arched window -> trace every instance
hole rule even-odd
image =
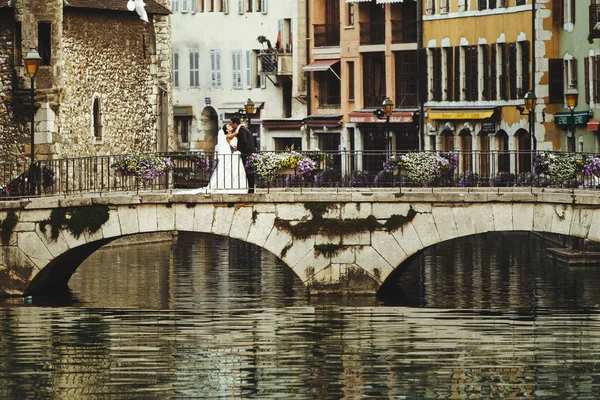
[[[93,129],[94,137],[97,141],[102,139],[102,115],[101,108],[100,99],[96,97],[93,102]]]
[[[531,172],[531,137],[529,133],[523,129],[519,129],[515,135],[517,139],[518,149],[518,155],[517,159],[518,163],[517,168],[518,172]]]
[[[471,132],[467,129],[463,129],[459,134],[461,149],[461,166],[462,172],[472,172],[472,137]]]
[[[503,130],[499,130],[496,135],[498,154],[498,172],[510,172],[510,160],[509,143],[509,139],[507,133]]]

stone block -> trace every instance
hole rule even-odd
[[[554,210],[552,205],[544,204],[535,204],[534,208],[533,225],[533,230],[537,232],[551,232],[552,222],[553,218]]]
[[[139,233],[139,225],[138,216],[136,208],[132,208],[128,206],[120,206],[118,207],[120,226],[121,224],[121,232],[123,235],[134,234]]]
[[[189,232],[193,231],[194,222],[195,218],[195,207],[190,207],[186,204],[174,204],[175,216],[175,229],[178,231],[185,231]]]
[[[560,234],[569,235],[570,231],[573,214],[573,209],[571,205],[564,204],[562,205],[557,204],[553,206],[554,210],[551,228],[551,232]]]
[[[194,218],[193,231],[196,232],[209,233],[212,231],[212,227],[214,218],[215,208],[212,204],[197,204],[195,208],[195,214]]]
[[[236,207],[232,223],[230,232],[230,236],[245,241],[248,235],[251,226],[253,222],[252,219],[253,208],[250,206],[245,206],[241,207]]]
[[[392,234],[384,231],[375,231],[372,235],[372,247],[384,258],[386,262],[394,268],[398,266],[407,258],[406,254],[395,238]]]
[[[444,241],[452,239],[458,237],[458,229],[454,218],[454,214],[451,207],[436,206],[432,208],[432,214],[434,218],[436,227],[441,240]]]
[[[65,208],[74,207],[80,207],[91,206],[92,204],[92,199],[87,197],[68,197],[70,198],[61,199],[59,202],[59,207]]]
[[[491,205],[494,222],[494,231],[513,231],[513,205],[506,203],[492,203]]]
[[[275,214],[269,214],[257,214],[255,222],[251,225],[247,240],[249,242],[255,244],[261,247],[263,247],[270,233],[274,228]]]
[[[158,224],[157,217],[157,205],[141,205],[136,208],[138,214],[139,228],[140,233],[145,232],[156,232]]]
[[[13,232],[31,232],[35,231],[36,225],[34,222],[18,222],[14,228]]]
[[[233,218],[235,211],[235,207],[224,207],[215,207],[214,222],[213,220],[212,232],[219,235],[228,236],[231,229]]]
[[[424,247],[429,247],[429,246],[440,242],[440,237],[438,232],[433,215],[430,212],[418,213],[412,221],[414,227],[420,240]]]
[[[60,232],[63,236],[69,247],[70,248],[72,249],[82,245],[86,244],[86,239],[84,235],[83,234],[78,237],[75,237],[69,230],[65,229],[64,229]]]
[[[340,249],[340,251],[330,259],[332,264],[355,264],[356,260],[356,252],[354,246],[348,246]]]
[[[18,215],[19,222],[32,222],[37,223],[41,221],[49,219],[52,210],[44,209],[31,209],[30,211],[22,212]],[[2,219],[6,218],[3,215]]]
[[[533,227],[534,211],[534,203],[516,203],[512,205],[513,209],[513,229],[516,231],[532,231]]]
[[[367,246],[371,245],[371,232],[365,231],[366,232],[361,232],[351,235],[343,235],[341,238],[341,243],[345,245],[363,245]]]
[[[119,218],[119,214],[117,210],[109,210],[109,218],[107,222],[106,221],[102,227],[102,230],[104,238],[108,238],[121,236],[121,230]]]
[[[452,208],[456,225],[458,237],[462,237],[476,234],[477,230],[475,224],[472,214],[472,206],[461,206]]]
[[[171,200],[171,196],[173,195],[165,194],[158,194],[152,193],[150,194],[144,194],[139,196],[140,202],[140,203],[144,204],[147,203],[152,204],[156,204],[169,203]]]
[[[43,197],[39,198],[32,199],[29,203],[25,205],[24,209],[29,210],[43,209],[54,208],[58,208],[59,206],[60,198],[56,197]]]
[[[287,203],[282,204],[276,204],[276,213],[278,218],[285,220],[301,220],[310,219],[311,215],[310,211],[305,208],[303,204],[299,203],[293,204]]]
[[[479,203],[471,206],[472,217],[474,220],[477,233],[484,233],[494,231],[495,228],[492,209],[489,203]]]
[[[372,204],[368,202],[354,202],[352,203],[347,203],[342,205],[341,212],[341,219],[351,219],[366,218],[372,214]]]
[[[581,238],[587,238],[591,225],[594,213],[594,209],[582,208],[576,208],[573,213],[571,221],[570,231],[570,235]]]
[[[282,258],[281,254],[283,249],[292,243],[292,236],[287,232],[275,229],[272,229],[263,247],[267,250],[274,254],[277,258]]]
[[[356,265],[375,278],[381,283],[393,271],[394,267],[386,261],[386,259],[371,246],[367,246],[360,248],[355,248],[356,260]]]
[[[400,245],[407,257],[414,254],[424,248],[424,247],[411,221],[400,229],[392,232],[392,234],[399,245]]]
[[[61,232],[55,240],[51,238],[51,229],[48,225],[46,228],[46,232],[43,232],[38,229],[36,232],[40,239],[44,244],[48,250],[51,254],[54,259],[66,251],[70,249],[70,248],[64,237]]]
[[[162,206],[157,206],[156,212],[157,216],[157,227],[158,231],[170,231],[175,230],[175,213],[174,209],[172,205],[167,204]]]
[[[51,253],[36,232],[20,232],[17,237],[19,248],[37,268],[41,269],[47,265],[54,258]]]
[[[600,242],[600,209],[594,209],[593,212],[592,221],[590,225],[590,227],[587,238],[594,241],[599,242]]]

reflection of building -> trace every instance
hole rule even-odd
[[[299,141],[302,136],[300,132],[301,122],[305,115],[305,97],[304,80],[301,68],[306,62],[305,45],[305,1],[285,0],[272,1],[262,0],[242,0],[238,1],[216,0],[172,0],[173,18],[173,52],[174,110],[179,150],[213,150],[218,129],[233,116],[244,110],[244,102],[250,98],[256,104],[256,111],[251,116],[251,128],[260,150],[274,150]]]
[[[420,148],[416,126],[413,122],[413,112],[417,110],[417,59],[416,2],[412,1],[364,0],[348,0],[344,2],[333,0],[310,0],[309,31],[312,40],[311,63],[304,68],[312,76],[309,88],[309,115],[307,128],[311,139],[311,147],[318,147],[323,150],[415,150]],[[388,123],[375,117],[372,112],[379,107],[387,96],[395,103],[395,109]]]
[[[538,150],[560,150],[560,136],[549,121],[548,114],[555,114],[553,99],[547,97],[549,87],[547,58],[554,58],[556,38],[549,12],[537,12],[536,59],[532,64],[532,2],[510,0],[504,1],[445,0],[439,1],[423,0],[423,41],[427,57],[427,112],[425,149],[447,151],[455,150],[466,152],[461,158],[460,170],[488,173],[492,162],[500,172],[526,172],[531,170],[531,160],[528,154],[519,155],[518,151],[532,150],[532,139],[529,132],[528,115],[521,115],[515,106],[523,106],[523,97],[531,87],[533,63],[538,71],[533,80],[538,101],[535,111],[535,128]],[[490,151],[516,151],[508,156],[490,156]],[[538,9],[548,7],[545,1]]]

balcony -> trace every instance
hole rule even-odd
[[[600,38],[600,4],[591,4],[589,10],[589,39],[590,41],[594,39]]]
[[[258,55],[259,61],[259,75],[265,75],[291,76],[293,71],[292,53],[265,52]]]
[[[363,98],[363,103],[364,108],[379,108],[386,97],[385,95],[364,95]]]
[[[319,100],[319,104],[318,108],[340,108],[341,102],[341,96],[337,95],[333,95],[328,93],[321,93],[318,97]]]
[[[339,23],[335,24],[317,24],[313,25],[314,29],[314,47],[318,47],[337,46],[339,47],[340,43],[340,24]]]
[[[360,22],[360,45],[370,45],[385,44],[385,21],[381,21],[379,22]]]
[[[417,43],[417,22],[410,20],[392,20],[392,43]]]

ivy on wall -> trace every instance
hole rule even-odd
[[[7,213],[7,217],[2,221],[0,226],[1,228],[1,240],[3,245],[8,245],[12,234],[18,222],[18,218],[15,212],[12,210]]]
[[[94,233],[99,230],[102,226],[109,218],[109,209],[107,205],[91,205],[91,206],[72,208],[58,208],[53,210],[49,218],[45,220],[39,221],[40,228],[43,232],[49,224],[51,228],[51,238],[56,241],[61,229],[67,229],[72,233],[74,237],[79,238],[85,232]]]

